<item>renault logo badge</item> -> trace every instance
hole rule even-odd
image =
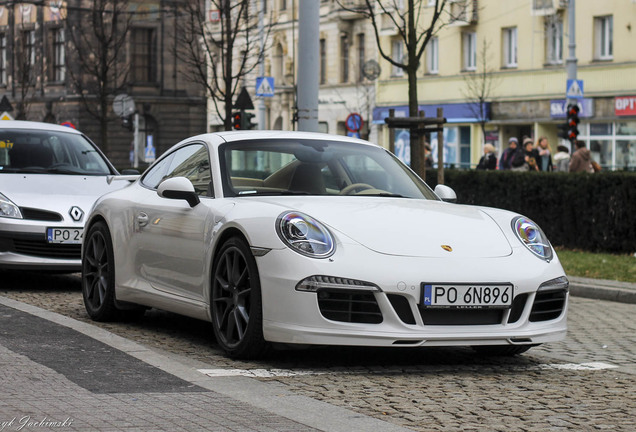
[[[442,249],[443,249],[448,252],[452,252],[453,250],[451,246],[449,245],[441,245]]]
[[[70,209],[69,214],[74,221],[78,222],[82,220],[84,213],[79,207],[75,206],[74,206]]]

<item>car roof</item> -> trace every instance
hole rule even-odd
[[[43,130],[80,134],[82,133],[70,127],[58,125],[50,123],[28,121],[16,120],[2,120],[0,123],[0,129],[12,129]]]
[[[204,134],[188,138],[184,141],[202,140],[216,146],[227,143],[252,140],[257,139],[285,139],[289,140],[298,139],[305,139],[331,141],[335,140],[343,142],[347,142],[377,147],[377,145],[364,140],[345,136],[313,132],[295,131],[267,130],[251,130],[249,131],[221,131]]]

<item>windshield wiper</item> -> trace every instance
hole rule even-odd
[[[385,192],[380,192],[382,193],[364,194],[355,194],[352,196],[363,196],[382,197],[386,197],[405,198],[409,198],[411,197],[407,197],[400,194]]]

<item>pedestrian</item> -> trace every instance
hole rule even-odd
[[[495,149],[493,145],[487,142],[484,146],[484,154],[481,158],[476,168],[478,170],[495,170],[497,167],[497,159],[495,155]]]
[[[536,146],[537,156],[537,164],[540,171],[553,171],[553,163],[549,146],[548,140],[545,136],[541,136],[538,141]]]
[[[508,142],[508,149],[504,150],[499,161],[499,170],[511,170],[511,163],[514,156],[518,149],[518,139],[515,137],[511,137]]]
[[[592,173],[594,172],[591,161],[592,160],[590,151],[586,147],[585,141],[577,140],[575,143],[575,150],[571,157],[569,165],[569,172],[585,172]]]
[[[557,148],[557,152],[554,156],[553,160],[554,164],[553,168],[554,172],[568,172],[569,170],[570,157],[569,150],[566,146],[560,145]]]
[[[523,151],[516,153],[511,165],[513,170],[530,171],[537,171],[539,170],[537,162],[538,156],[538,151],[534,148],[534,144],[531,138],[525,137],[523,143]]]
[[[531,156],[533,148],[533,144],[531,139],[525,136],[523,147],[517,149],[513,155],[512,160],[510,164],[512,171],[530,171],[530,164],[529,153]],[[532,156],[532,162],[536,168],[536,159]]]

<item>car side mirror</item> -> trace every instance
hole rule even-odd
[[[190,180],[184,177],[173,177],[175,178],[170,178],[162,182],[157,189],[157,194],[162,198],[183,200],[187,201],[190,207],[195,207],[200,201],[198,194],[196,193],[193,185]]]
[[[455,203],[457,201],[457,197],[455,191],[451,188],[445,185],[439,184],[435,187],[434,191],[442,201],[451,203]]]

